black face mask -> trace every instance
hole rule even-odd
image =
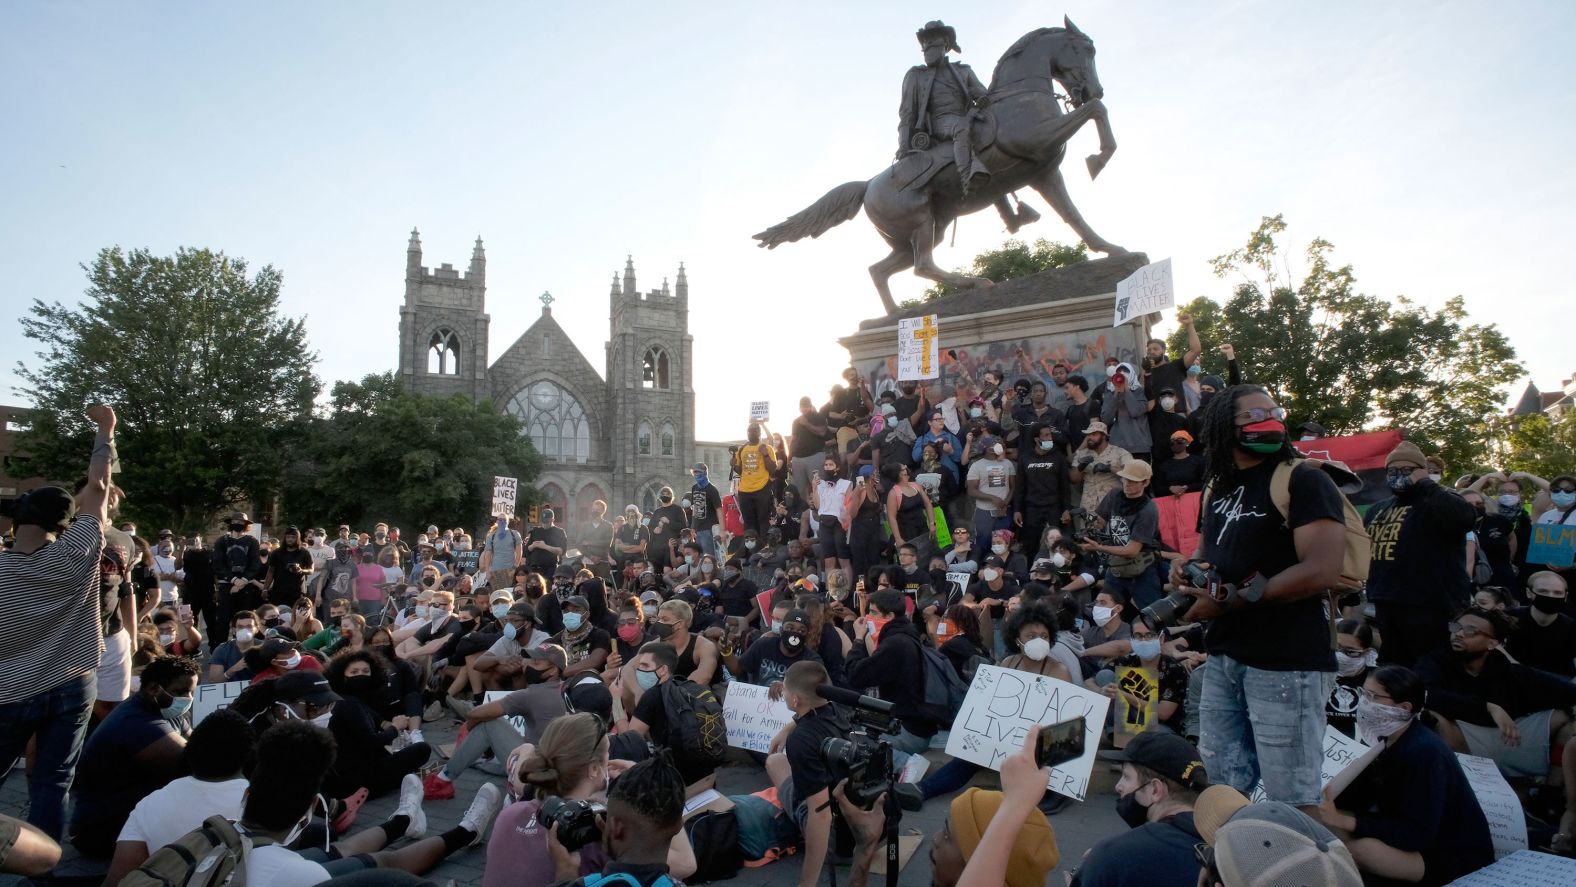
[[[1565,599],[1551,595],[1536,593],[1532,593],[1530,605],[1532,609],[1544,615],[1555,615],[1563,611],[1566,603]]]
[[[542,683],[546,681],[546,676],[549,669],[543,669],[533,668],[528,666],[523,669],[523,677],[528,685],[533,685]]]
[[[677,626],[669,623],[656,622],[651,625],[651,631],[653,635],[659,639],[665,639],[671,636],[676,630]]]
[[[1147,824],[1148,807],[1137,800],[1137,790],[1126,795],[1119,796],[1116,805],[1116,812],[1129,827],[1135,829]]]
[[[366,696],[373,692],[376,688],[373,675],[358,675],[344,678],[344,683],[347,693],[357,696]]]

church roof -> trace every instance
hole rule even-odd
[[[499,357],[489,369],[489,375],[501,381],[507,379],[510,384],[519,384],[543,372],[584,386],[593,381],[599,386],[605,384],[602,375],[585,357],[552,315],[550,307],[544,305],[541,315]],[[581,390],[578,394],[584,398],[603,394],[601,390]],[[501,398],[506,392],[494,392]]]

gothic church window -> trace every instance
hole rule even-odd
[[[553,382],[544,380],[518,391],[506,405],[507,412],[522,421],[522,433],[528,436],[539,453],[551,461],[585,463],[589,461],[590,439],[589,420],[582,406],[574,396]]]
[[[652,454],[653,450],[653,429],[650,423],[642,421],[638,426],[637,439],[637,454],[648,456]]]
[[[647,350],[642,362],[642,387],[646,389],[668,389],[670,385],[669,362],[667,354],[662,348],[653,346]]]
[[[662,427],[660,439],[661,451],[661,455],[666,456],[670,456],[674,455],[675,447],[675,435],[674,426],[670,423],[665,423]]]
[[[460,371],[459,362],[459,352],[460,344],[458,336],[449,328],[439,328],[431,337],[427,354],[427,373],[439,375],[458,375]]]

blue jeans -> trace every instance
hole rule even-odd
[[[927,737],[920,737],[910,732],[905,726],[895,735],[888,740],[893,750],[893,760],[895,768],[901,770],[911,755],[922,753],[929,748],[931,740]]]
[[[22,700],[0,705],[0,773],[6,773],[24,753],[29,738],[37,736],[34,770],[29,779],[29,822],[57,841],[62,839],[66,796],[72,784],[96,693],[96,672],[90,670],[55,687]]]
[[[982,563],[985,557],[991,553],[992,535],[995,530],[1012,529],[1012,519],[1010,514],[999,517],[993,515],[990,510],[975,507],[972,525],[973,545],[972,552],[976,561]]]
[[[1247,795],[1261,778],[1267,798],[1296,806],[1314,806],[1321,802],[1321,765],[1324,759],[1325,704],[1332,689],[1334,673],[1307,671],[1275,671],[1253,668],[1222,654],[1212,653],[1206,663],[1200,706],[1200,753],[1211,781],[1228,784]]]
[[[698,529],[694,531],[696,540],[701,547],[704,554],[716,557],[716,550],[715,543],[711,529],[708,528],[704,529]]]
[[[1124,578],[1113,575],[1108,571],[1104,578],[1104,589],[1111,592],[1119,591],[1125,595],[1134,608],[1141,609],[1150,605],[1160,598],[1163,588],[1163,578],[1158,566],[1165,563],[1162,559],[1156,558],[1157,563],[1134,577]]]

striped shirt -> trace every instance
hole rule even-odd
[[[29,554],[0,550],[0,675],[0,704],[15,702],[52,689],[97,667],[104,646],[99,599],[99,566],[104,540],[102,527],[97,517],[81,515],[53,542]]]

